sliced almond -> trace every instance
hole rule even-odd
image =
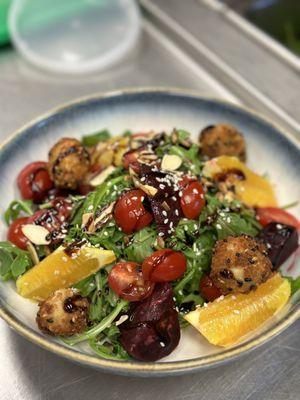
[[[93,213],[84,213],[82,216],[82,228],[84,228],[89,232],[94,232],[95,230],[95,226],[93,218]]]
[[[174,171],[178,169],[181,165],[182,164],[182,160],[179,156],[166,154],[167,155],[164,155],[162,160],[161,167],[164,170]]]
[[[50,232],[45,228],[43,226],[32,224],[27,224],[22,226],[22,231],[25,236],[34,244],[39,245],[45,245],[50,244],[50,240],[48,239],[47,238]]]
[[[109,166],[94,177],[89,182],[91,186],[95,187],[103,183],[110,174],[113,173],[116,168],[115,167],[111,165],[112,166]]]
[[[35,266],[36,265],[39,263],[39,258],[35,248],[31,242],[29,242],[25,244],[32,260]]]
[[[148,195],[152,197],[155,196],[158,190],[156,188],[146,184],[147,185],[142,184],[137,178],[136,176],[132,175],[132,177],[135,187],[139,188],[145,192]]]
[[[102,224],[107,222],[108,220],[112,215],[113,209],[116,202],[111,202],[107,207],[103,208],[97,216],[94,222],[95,228],[96,229],[98,229]]]

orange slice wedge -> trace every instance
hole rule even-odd
[[[203,175],[213,178],[216,174],[225,173],[231,170],[238,170],[244,173],[245,180],[237,180],[235,183],[235,191],[237,198],[247,205],[252,206],[266,207],[267,206],[276,206],[277,203],[273,188],[269,181],[249,169],[248,167],[235,157],[221,156],[222,157],[215,158],[206,162],[203,171]]]
[[[83,279],[96,272],[101,268],[115,261],[115,257],[114,252],[93,247],[83,247],[75,258],[70,257],[65,253],[63,248],[61,247],[55,251],[19,278],[16,283],[18,293],[23,297],[39,301],[46,299],[52,293],[58,289],[70,287]]]
[[[254,291],[247,294],[227,295],[224,299],[220,298],[208,304],[207,307],[198,308],[185,316],[185,319],[192,325],[212,344],[225,347],[239,342],[243,336],[257,328],[262,324],[270,317],[284,307],[288,300],[291,294],[291,290],[289,282],[277,274],[261,285]]]

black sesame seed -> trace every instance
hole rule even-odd
[[[243,286],[243,282],[239,280],[237,280],[237,284],[239,287]]]
[[[245,280],[243,281],[247,282],[251,282],[252,280],[252,279],[247,277],[243,279]]]
[[[231,279],[233,278],[233,274],[230,270],[226,269],[224,269],[220,271],[220,275],[224,278],[227,279]]]

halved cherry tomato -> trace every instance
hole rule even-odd
[[[146,210],[143,204],[143,200],[145,197],[145,193],[138,189],[134,189],[125,193],[117,202],[114,209],[114,217],[118,226],[127,234],[130,234],[141,229],[150,224],[153,218],[150,212]]]
[[[183,253],[171,250],[172,249],[162,249],[154,252],[147,258],[143,261],[142,268],[143,276],[145,280],[149,280],[153,282],[167,282],[175,280],[181,277],[185,273],[186,269],[186,259]]]
[[[189,184],[193,182],[196,182],[195,178],[189,177],[191,176],[184,175],[178,182],[178,186],[182,189],[186,187]]]
[[[28,200],[32,200],[37,203],[41,202],[46,197],[49,190],[53,187],[53,183],[48,172],[47,167],[47,163],[41,161],[37,161],[29,164],[21,170],[18,176],[17,180],[17,184],[23,198]]]
[[[204,275],[201,279],[200,281],[200,285],[199,289],[200,293],[205,300],[208,301],[213,301],[217,298],[221,296],[222,294],[219,288],[214,284],[212,280],[208,275]]]
[[[9,227],[7,234],[7,239],[15,245],[21,249],[25,250],[27,249],[26,245],[28,241],[28,240],[25,236],[22,231],[22,226],[29,222],[29,218],[27,217],[21,217],[23,218],[19,218],[12,222],[10,226]]]
[[[262,207],[256,209],[256,217],[259,222],[262,226],[265,226],[271,222],[276,222],[292,226],[298,228],[296,229],[300,229],[300,221],[295,217],[286,211],[282,209],[274,207]]]
[[[186,218],[191,219],[197,219],[199,216],[203,207],[204,207],[205,203],[204,193],[202,185],[198,181],[194,181],[185,187],[182,192],[182,196],[180,201],[182,210]]]
[[[110,287],[117,295],[126,300],[131,301],[140,301],[144,299],[149,296],[152,292],[154,288],[154,283],[144,280],[141,269],[141,266],[136,263],[132,262],[120,262],[115,264],[109,274],[108,278],[108,282]]]
[[[127,151],[123,156],[123,165],[125,169],[128,169],[131,164],[135,164],[136,163],[139,156],[139,151],[137,150]]]

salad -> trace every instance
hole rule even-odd
[[[3,281],[14,280],[17,293],[30,301],[38,302],[37,325],[43,333],[58,337],[71,347],[85,341],[99,357],[121,360],[131,358],[143,361],[156,361],[170,354],[179,345],[181,330],[191,325],[212,344],[219,346],[234,345],[284,307],[292,294],[300,288],[300,278],[292,280],[281,275],[279,268],[298,247],[299,220],[278,206],[273,188],[269,180],[246,167],[246,145],[243,135],[233,126],[219,124],[209,126],[201,131],[198,142],[193,142],[188,131],[176,129],[169,133],[161,132],[133,133],[129,131],[120,136],[113,136],[106,130],[85,136],[80,141],[74,138],[62,138],[50,148],[48,160],[32,162],[20,171],[17,181],[21,199],[11,201],[4,215],[8,228],[6,241],[0,242],[0,275]]]

